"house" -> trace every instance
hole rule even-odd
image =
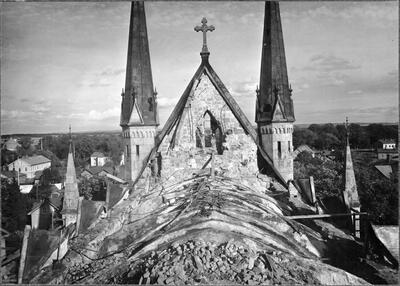
[[[391,150],[396,149],[396,141],[393,139],[382,139],[378,141],[378,148],[384,149],[387,150]]]
[[[104,155],[103,153],[99,152],[94,152],[91,156],[90,160],[91,164],[91,167],[98,166],[104,166],[106,162],[110,161],[110,158]]]
[[[10,137],[12,138],[10,138],[6,141],[4,145],[6,149],[12,151],[16,151],[18,146],[20,146],[20,145],[17,141],[17,139]]]
[[[16,160],[8,165],[8,170],[13,171],[18,171],[21,173],[26,174],[27,178],[30,179],[35,177],[35,173],[51,167],[51,160],[47,158],[42,155],[34,155],[36,156],[26,157],[20,158]]]
[[[62,205],[61,196],[57,197],[52,196],[49,198],[47,198],[39,202],[35,202],[31,210],[28,214],[31,218],[31,225],[32,229],[43,229],[47,230],[49,229],[53,229],[54,225],[54,221],[57,217],[57,213],[59,213]]]
[[[113,174],[113,169],[110,167],[104,167],[97,166],[93,167],[90,167],[85,169],[81,174],[81,176],[88,178],[90,178],[94,176],[104,177],[107,174]]]

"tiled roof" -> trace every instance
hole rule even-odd
[[[397,142],[393,139],[381,139],[377,142],[381,142],[383,144],[392,144]]]
[[[103,153],[99,152],[95,151],[97,152],[95,152],[90,156],[93,157],[106,157]]]
[[[30,165],[36,165],[51,162],[51,160],[47,158],[42,155],[35,155],[37,156],[27,157],[22,158],[20,159],[26,162]]]

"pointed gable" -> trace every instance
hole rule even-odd
[[[288,81],[287,69],[285,55],[283,36],[279,7],[279,2],[275,1],[267,1],[265,4],[265,12],[262,51],[262,56],[260,78],[260,88],[257,100],[256,119],[256,123],[265,122],[271,122],[274,118],[276,103],[280,101],[279,109],[282,114],[282,120],[293,122],[295,119],[294,115],[293,102],[291,96],[291,90]]]
[[[182,134],[184,126],[184,119],[195,120],[189,111],[189,107],[193,108],[195,94],[197,88],[206,82],[208,86],[215,90],[214,95],[220,97],[227,109],[227,114],[231,113],[232,115],[229,121],[232,122],[236,121],[242,132],[251,140],[247,143],[255,145],[254,156],[258,150],[267,163],[273,175],[277,179],[285,186],[287,185],[279,171],[274,167],[271,159],[265,151],[261,147],[257,140],[257,134],[254,128],[230,93],[209,63],[208,58],[203,56],[201,64],[192,78],[160,133],[156,136],[156,145],[145,161],[149,161],[156,153],[162,144],[166,148],[173,147],[180,141],[178,137],[187,136],[191,136],[195,137],[196,130],[190,129],[191,134]],[[138,177],[134,183],[139,179],[140,175],[144,170],[147,164],[143,164],[143,167]],[[211,113],[214,115],[219,115],[222,109]],[[164,145],[167,140],[170,147]],[[174,137],[178,138],[176,142]]]
[[[156,96],[153,86],[149,47],[147,34],[146,19],[144,5],[144,1],[136,1],[131,3],[131,12],[127,61],[125,87],[125,91],[122,95],[121,118],[120,125],[123,126],[139,124],[150,125],[158,125],[158,120]],[[142,122],[139,123],[135,120],[138,113],[140,114]]]
[[[143,125],[144,123],[143,118],[138,107],[136,101],[134,104],[134,107],[131,113],[129,120],[129,125]]]

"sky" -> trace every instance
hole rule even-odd
[[[124,86],[130,11],[130,2],[70,2],[65,3],[33,2],[0,3],[1,36],[1,134],[67,132],[70,123],[75,132],[110,130],[119,130],[121,91]],[[350,122],[398,122],[398,22],[398,1],[350,2],[288,2],[280,2],[281,16],[289,81],[292,86],[296,124],[321,123],[342,123],[348,115]],[[205,16],[216,29],[207,35],[210,63],[250,120],[254,122],[255,90],[259,82],[264,6],[264,2],[221,2],[149,2],[145,3],[153,79],[157,92],[161,127],[166,120],[200,64],[200,52],[202,45],[202,35],[193,29]]]

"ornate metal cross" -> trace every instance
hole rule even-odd
[[[204,16],[201,22],[202,24],[201,26],[197,26],[193,29],[197,32],[202,31],[203,33],[203,42],[202,53],[209,53],[207,46],[206,32],[209,31],[211,32],[216,29],[215,28],[213,25],[207,26],[207,20]]]

